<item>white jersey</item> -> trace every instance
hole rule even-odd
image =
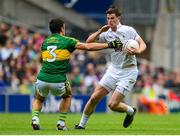
[[[136,40],[140,37],[134,28],[124,25],[119,24],[117,27],[117,31],[115,32],[110,29],[112,28],[109,28],[109,30],[100,34],[99,37],[98,41],[103,42],[110,42],[114,40],[120,40],[123,44],[127,42],[127,40],[132,39]],[[130,68],[137,69],[137,65],[136,56],[134,55],[129,55],[125,53],[122,49],[112,49],[110,54],[111,58],[111,66],[109,68],[117,69],[121,68],[120,69]]]

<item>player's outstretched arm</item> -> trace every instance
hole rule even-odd
[[[122,46],[122,45],[121,41],[113,40],[115,41],[112,41],[108,43],[85,43],[79,42],[77,43],[75,48],[78,49],[84,50],[95,51],[108,48],[121,48]]]
[[[89,43],[95,42],[99,36],[102,32],[106,32],[110,27],[109,25],[105,25],[102,27],[97,31],[93,33],[87,38],[86,42]]]

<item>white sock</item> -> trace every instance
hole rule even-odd
[[[89,116],[84,114],[83,112],[79,125],[79,126],[84,127],[86,126],[84,125],[86,125],[89,118]]]
[[[65,122],[61,120],[58,120],[57,123],[58,124],[62,125],[60,126],[65,126]]]
[[[40,124],[39,117],[35,116],[32,118],[33,124]]]
[[[127,105],[127,109],[126,113],[129,115],[132,115],[134,112],[134,110],[131,106]]]

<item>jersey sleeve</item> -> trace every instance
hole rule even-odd
[[[71,52],[73,52],[75,49],[75,47],[77,43],[78,42],[80,41],[74,38],[69,38],[68,50]]]
[[[133,37],[131,38],[135,40],[136,40],[140,37],[136,30],[132,27],[131,28],[131,33]]]
[[[101,43],[102,43],[106,42],[105,35],[105,33],[101,33],[98,38],[97,41]]]

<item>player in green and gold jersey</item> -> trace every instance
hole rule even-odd
[[[75,49],[88,50],[93,50],[91,51],[99,50],[107,48],[118,48],[122,46],[122,43],[119,41],[113,41],[109,43],[84,43],[80,42],[76,39],[68,37],[65,36],[65,24],[61,19],[57,18],[50,20],[49,27],[52,34],[48,37],[47,37],[43,43],[41,48],[42,56],[42,60],[43,60],[41,69],[38,75],[37,76],[37,80],[35,84],[36,89],[36,93],[35,98],[32,104],[32,126],[34,130],[38,130],[40,129],[39,122],[39,114],[42,107],[43,102],[49,93],[50,91],[53,95],[57,96],[61,96],[62,98],[59,109],[60,112],[59,119],[57,122],[57,129],[60,130],[67,130],[67,128],[65,124],[66,116],[69,109],[71,103],[71,99],[72,91],[66,76],[68,68],[68,65],[71,54]]]

